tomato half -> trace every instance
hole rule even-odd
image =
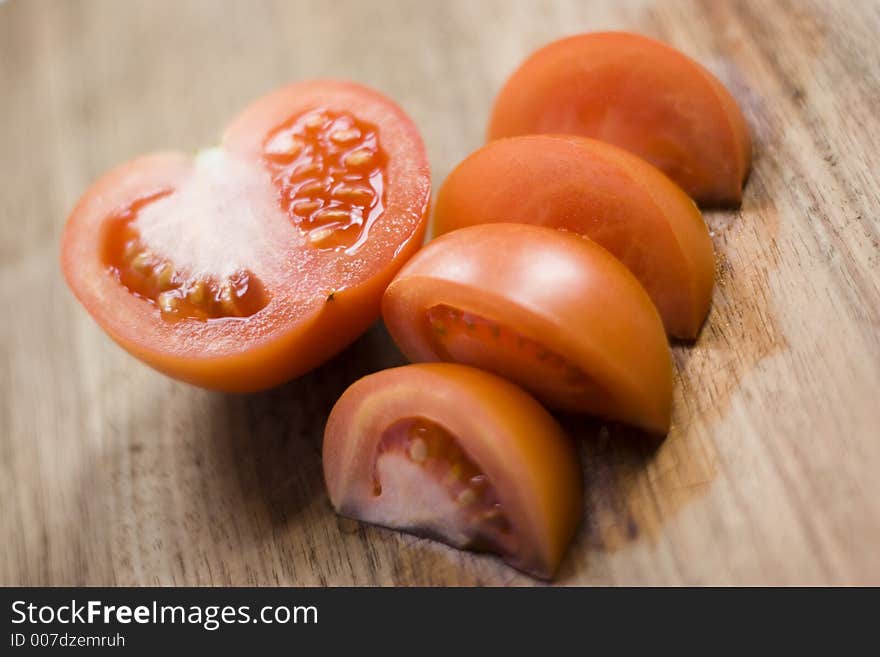
[[[424,147],[415,125],[395,104],[372,90],[346,82],[318,81],[291,85],[258,100],[230,124],[220,145],[191,158],[177,153],[162,153],[135,160],[108,173],[85,193],[68,220],[62,243],[62,268],[72,291],[105,331],[129,352],[165,374],[202,386],[230,391],[254,391],[283,382],[316,366],[350,343],[378,317],[380,296],[390,279],[423,241],[431,181]]]
[[[612,143],[643,157],[663,171],[698,202],[709,204],[739,203],[751,161],[751,145],[747,124],[734,98],[711,73],[693,60],[663,43],[635,34],[609,32],[580,35],[556,41],[533,53],[508,80],[495,101],[488,131],[489,139],[534,133],[559,133],[583,135]]]
[[[533,135],[496,140],[476,151],[454,169],[439,191],[434,217],[434,233],[439,234],[470,225],[493,222],[521,222],[565,229],[587,236],[606,248],[634,273],[657,306],[668,332],[676,337],[695,338],[710,306],[714,274],[714,251],[708,229],[693,201],[672,181],[647,162],[611,145],[584,137]]]
[[[590,413],[630,423],[655,432],[666,433],[670,420],[672,385],[671,357],[662,322],[651,300],[633,275],[611,254],[589,239],[570,233],[534,225],[497,223],[472,226],[451,232],[432,241],[408,262],[387,289],[382,301],[384,321],[396,343],[411,361],[454,361],[488,370],[514,381],[553,408]]]
[[[482,371],[460,365],[436,363],[406,366],[382,371],[362,378],[345,391],[331,412],[324,432],[323,459],[326,484],[333,507],[341,514],[375,524],[436,538],[457,547],[496,552],[517,568],[545,579],[554,574],[581,517],[582,483],[576,451],[555,420],[534,399],[510,382]]]

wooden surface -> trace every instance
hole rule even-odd
[[[708,324],[694,347],[676,346],[675,428],[658,448],[620,428],[566,419],[580,440],[587,478],[586,517],[557,580],[561,584],[793,584],[880,583],[880,123],[880,9],[877,2],[520,2],[463,0],[458,2],[152,2],[13,0],[0,5],[0,397],[0,584],[529,584],[533,581],[488,557],[462,554],[441,545],[335,518],[324,492],[320,467],[321,434],[326,413],[346,385],[367,372],[403,362],[379,324],[338,358],[299,380],[264,394],[234,397],[174,383],[133,360],[110,342],[67,292],[58,270],[58,237],[66,215],[88,184],[107,168],[143,152],[174,146],[191,151],[215,141],[223,124],[251,99],[289,80],[326,75],[360,80],[396,98],[424,131],[437,187],[454,164],[480,144],[493,95],[520,60],[537,46],[568,33],[607,28],[633,29],[666,40],[711,68],[740,100],[755,137],[755,163],[741,211],[707,213],[718,254],[718,283]]]

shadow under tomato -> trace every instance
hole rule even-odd
[[[20,583],[50,585],[207,585],[328,584],[321,562],[303,572],[290,553],[321,543],[312,536],[333,512],[324,494],[321,460],[321,439],[329,410],[348,385],[365,374],[405,362],[379,322],[327,364],[290,383],[262,393],[243,395],[214,393],[168,379],[122,356],[108,367],[101,384],[99,437],[90,439],[71,467],[69,481],[56,482],[69,492],[69,517],[64,523],[64,556],[73,566],[59,574],[48,569],[50,545],[45,533],[28,540],[28,553],[35,555],[35,566],[22,575]]]
[[[377,323],[351,345],[325,364],[295,380],[267,391],[245,395],[216,393],[212,397],[211,427],[209,432],[213,441],[227,452],[236,472],[236,484],[245,495],[245,503],[267,513],[271,526],[284,525],[324,489],[321,454],[324,427],[330,411],[342,392],[353,382],[369,373],[403,364],[403,360],[381,323]]]
[[[576,541],[592,549],[612,549],[641,535],[645,526],[638,507],[632,500],[633,489],[657,455],[663,443],[657,437],[625,425],[577,416],[565,415],[557,417],[569,435],[576,441],[580,454],[585,484],[584,521]]]
[[[564,427],[577,441],[581,454],[585,483],[585,518],[559,579],[585,572],[589,552],[610,553],[636,541],[656,542],[662,534],[663,525],[686,505],[706,494],[717,474],[721,457],[728,447],[716,442],[733,398],[746,376],[765,358],[785,347],[785,340],[775,321],[769,295],[769,274],[774,264],[766,249],[773,249],[778,230],[778,213],[765,180],[773,174],[765,170],[777,164],[762,157],[763,143],[756,143],[755,161],[742,208],[737,211],[703,211],[716,248],[716,285],[712,309],[699,337],[693,343],[676,341],[672,344],[674,392],[672,428],[663,441],[631,427],[578,417],[560,417]]]

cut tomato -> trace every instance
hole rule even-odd
[[[607,32],[579,35],[554,42],[532,54],[508,80],[495,101],[488,131],[489,139],[535,133],[577,134],[613,143],[644,158],[666,173],[698,202],[709,204],[739,203],[751,161],[751,143],[745,118],[733,97],[712,74],[695,61],[663,43],[635,34]]]
[[[73,292],[104,330],[128,351],[165,374],[202,386],[230,391],[251,391],[273,386],[315,367],[352,341],[378,317],[381,293],[398,269],[422,245],[430,190],[430,177],[424,146],[414,125],[396,105],[372,90],[346,82],[320,81],[289,85],[253,103],[228,127],[221,145],[190,158],[176,152],[151,155],[121,166],[100,179],[84,195],[68,220],[62,243],[62,269]]]
[[[439,234],[478,223],[503,222],[530,223],[569,230],[587,236],[606,248],[634,273],[657,306],[669,334],[682,338],[695,338],[709,309],[713,285],[714,257],[709,231],[693,201],[675,184],[649,163],[616,147],[591,139],[572,136],[533,135],[496,140],[477,150],[455,168],[439,191],[434,218],[434,233]]]
[[[518,569],[546,579],[554,574],[581,517],[582,483],[576,451],[555,420],[534,399],[513,384],[488,373],[456,364],[421,364],[385,370],[358,380],[342,395],[329,416],[324,436],[323,459],[326,484],[333,507],[341,514],[367,522],[436,538],[458,547],[496,552]]]
[[[671,356],[660,317],[650,299],[635,277],[611,254],[587,238],[544,227],[522,224],[495,223],[472,226],[451,232],[432,241],[402,268],[383,296],[383,316],[390,333],[405,355],[412,361],[454,361],[492,371],[519,384],[553,408],[589,413],[620,420],[663,434],[669,428],[672,390]]]

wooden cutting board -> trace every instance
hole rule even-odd
[[[328,76],[360,80],[397,99],[421,127],[429,150],[436,187],[455,164],[481,143],[491,100],[507,75],[532,49],[568,33],[611,28],[639,31],[670,42],[714,71],[740,101],[754,134],[755,163],[741,210],[706,212],[718,254],[717,287],[709,320],[696,345],[675,345],[675,427],[660,446],[621,428],[567,417],[566,424],[579,438],[586,479],[586,517],[559,575],[559,584],[880,584],[880,46],[880,4],[866,1],[546,2],[473,1],[399,2],[149,2],[14,0],[0,4],[0,396],[0,584],[140,585],[534,584],[491,557],[463,554],[440,544],[336,519],[323,489],[319,446],[326,413],[346,386],[363,374],[404,362],[380,324],[319,370],[278,389],[246,397],[211,393],[171,381],[139,364],[110,342],[68,293],[58,270],[58,240],[65,217],[88,184],[107,168],[143,152],[171,147],[193,150],[216,141],[223,123],[253,98],[289,80]]]

